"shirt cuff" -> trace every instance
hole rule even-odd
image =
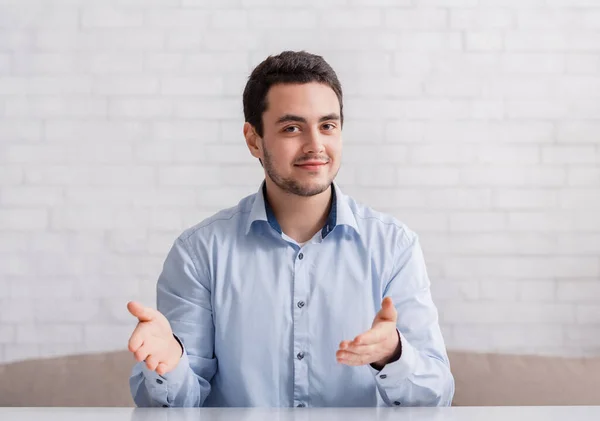
[[[147,381],[151,383],[153,387],[166,387],[168,383],[170,386],[183,383],[189,369],[189,359],[184,346],[180,339],[174,335],[176,339],[181,345],[183,352],[181,357],[175,369],[161,376],[155,371],[149,370],[143,361],[142,364],[142,370]]]
[[[398,331],[400,338],[402,349],[401,357],[397,361],[387,364],[379,371],[369,365],[370,369],[375,376],[377,383],[383,388],[396,386],[402,382],[414,371],[417,357],[417,352],[413,346],[406,340],[402,333]]]

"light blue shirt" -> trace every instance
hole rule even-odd
[[[454,382],[438,320],[438,313],[430,295],[430,283],[417,235],[393,217],[373,210],[344,195],[337,184],[332,184],[332,205],[325,227],[303,246],[282,232],[265,197],[265,182],[257,192],[241,200],[237,206],[222,211],[183,232],[174,242],[157,282],[157,308],[169,321],[176,336],[183,345],[184,352],[176,368],[162,376],[148,369],[143,361],[134,365],[130,379],[131,393],[137,406],[303,407],[450,406],[454,393]],[[336,362],[336,352],[342,340],[350,340],[370,328],[385,296],[391,296],[398,313],[397,327],[402,345],[402,356],[379,371],[370,365],[350,366]]]

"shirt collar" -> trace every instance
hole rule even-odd
[[[322,231],[322,237],[325,238],[337,225],[346,225],[352,228],[359,234],[358,226],[354,214],[342,192],[337,184],[333,181],[332,186],[332,205],[327,219]],[[282,234],[281,228],[275,217],[271,207],[266,199],[266,182],[263,181],[256,195],[249,214],[246,227],[246,234],[248,234],[254,222],[259,221],[267,222],[277,233]]]

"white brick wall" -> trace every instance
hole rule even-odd
[[[324,55],[339,73],[346,92],[345,161],[338,180],[347,193],[406,222],[420,234],[448,348],[567,355],[600,354],[600,31],[599,0],[308,0],[0,0],[0,361],[78,352],[124,349],[133,324],[124,304],[134,298],[153,306],[156,277],[173,239],[185,228],[255,191],[263,175],[259,164],[249,155],[243,139],[241,94],[250,69],[268,55],[287,49],[304,49]]]

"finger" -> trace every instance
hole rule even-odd
[[[127,305],[128,310],[133,316],[137,317],[140,322],[145,322],[152,321],[155,315],[152,309],[145,307],[139,303],[134,301],[130,301]]]
[[[397,312],[391,297],[387,296],[382,301],[381,308],[376,317],[377,319],[387,321],[391,321],[395,322],[397,319]]]
[[[142,345],[144,341],[144,337],[141,331],[139,324],[138,325],[132,334],[128,342],[128,348],[130,352],[136,352]]]
[[[385,340],[387,330],[385,324],[379,324],[367,331],[359,335],[352,341],[351,345],[355,346],[364,345],[371,345],[376,344]]]
[[[150,349],[146,346],[142,345],[134,354],[135,359],[139,362],[146,360],[149,354]]]
[[[341,350],[360,355],[372,355],[377,353],[379,349],[381,349],[379,344],[370,344],[368,345],[351,345],[345,349],[341,349]]]
[[[336,358],[338,362],[348,365],[355,366],[363,365],[368,364],[374,362],[378,360],[375,355],[369,354],[358,354],[346,351],[338,351],[336,354]]]
[[[145,358],[145,362],[148,369],[154,371],[157,367],[159,363],[158,359],[152,355],[149,355]]]
[[[162,362],[160,363],[159,363],[156,369],[157,374],[161,375],[162,376],[167,373],[168,369],[167,364],[166,364]]]

